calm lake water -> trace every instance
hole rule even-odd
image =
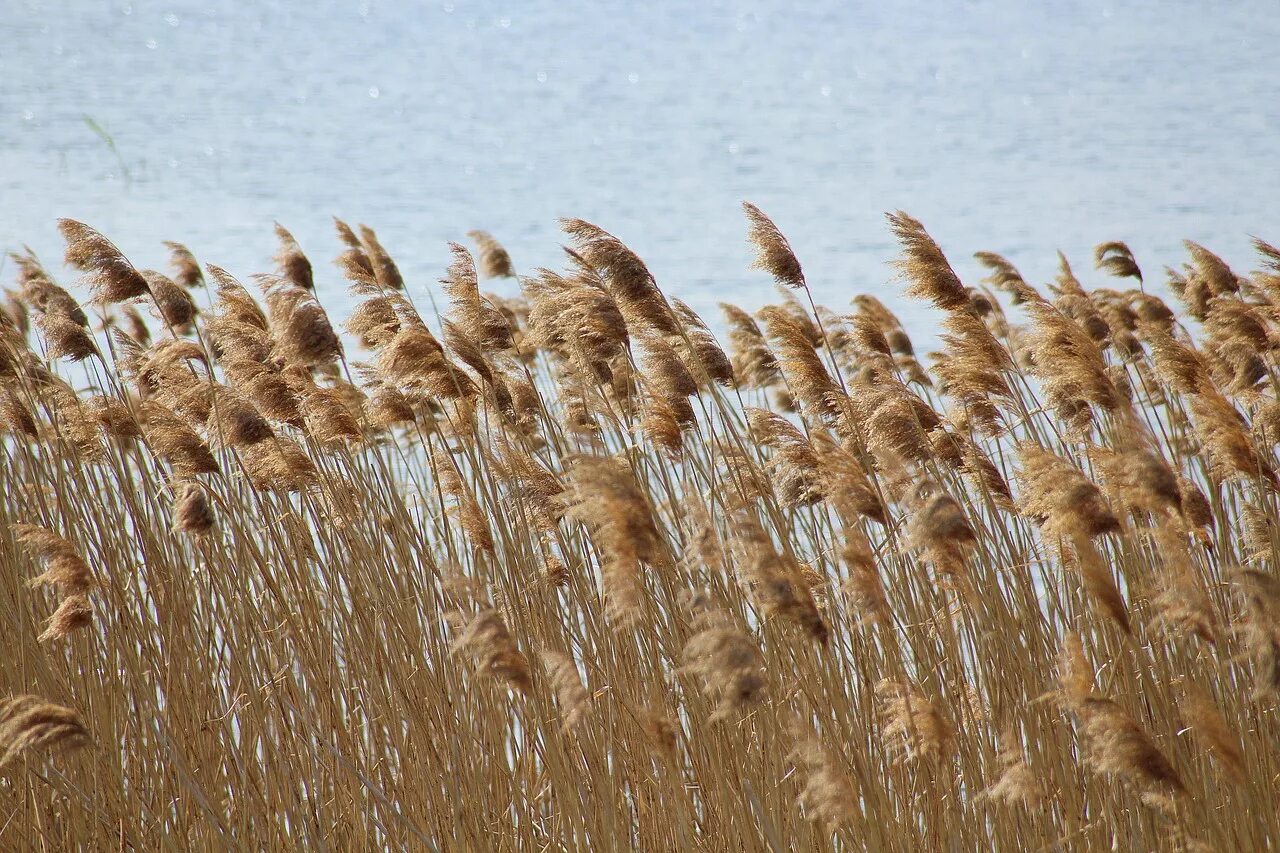
[[[979,248],[1004,252],[1035,282],[1049,280],[1061,248],[1094,283],[1089,249],[1103,239],[1127,239],[1150,274],[1183,260],[1182,238],[1201,241],[1244,270],[1252,269],[1249,233],[1280,241],[1280,174],[1275,158],[1280,118],[1280,17],[1275,3],[926,2],[773,4],[758,2],[380,2],[369,0],[289,2],[7,1],[0,54],[0,249],[29,244],[50,263],[61,256],[55,218],[81,218],[110,235],[140,267],[163,265],[162,239],[186,241],[200,257],[243,275],[268,269],[274,219],[291,228],[312,257],[331,301],[343,299],[330,215],[374,226],[416,290],[433,285],[447,264],[446,242],[485,227],[508,246],[519,268],[559,264],[557,217],[584,217],[618,234],[646,259],[663,287],[711,314],[720,299],[756,306],[772,295],[766,278],[749,270],[740,200],[759,203],[789,235],[820,301],[841,307],[854,292],[874,292],[901,310],[916,333],[929,331],[931,314],[899,299],[886,262],[896,254],[881,215],[901,207],[924,221],[966,279],[980,277],[969,256]],[[90,128],[90,120],[111,136],[115,152]]]

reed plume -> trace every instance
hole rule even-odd
[[[903,247],[904,257],[896,262],[901,273],[908,282],[907,293],[912,296],[927,299],[946,311],[966,310],[970,302],[968,294],[940,248],[924,228],[923,224],[902,211],[887,216],[892,231]]]
[[[624,624],[638,618],[643,586],[641,564],[655,565],[665,560],[660,537],[643,493],[627,465],[619,459],[582,456],[573,459],[569,474],[571,485],[566,497],[571,513],[590,527],[601,556],[605,598],[610,614]]]
[[[35,325],[45,339],[46,351],[50,358],[65,358],[73,362],[78,362],[99,354],[98,347],[86,329],[62,314],[44,312],[37,315]]]
[[[884,737],[892,743],[899,761],[911,762],[929,759],[941,761],[950,757],[954,746],[955,729],[936,703],[929,698],[920,685],[911,680],[884,679],[877,684],[875,690],[880,706]]]
[[[75,298],[52,279],[33,252],[27,247],[23,253],[10,253],[9,257],[18,268],[17,282],[23,303],[36,312],[63,315],[76,325],[88,326],[88,318]]]
[[[1042,296],[1027,282],[1014,264],[1002,255],[992,252],[976,252],[973,257],[985,268],[991,271],[989,276],[984,281],[1001,290],[1010,294],[1012,304],[1019,305],[1027,302],[1043,300]]]
[[[514,278],[516,274],[510,255],[504,247],[486,231],[480,230],[472,230],[466,235],[476,244],[479,251],[480,275],[484,278]]]
[[[1125,243],[1118,241],[1109,241],[1096,246],[1094,252],[1095,265],[1099,269],[1119,278],[1130,277],[1136,278],[1139,282],[1143,282],[1143,276],[1131,250]]]
[[[573,659],[562,653],[544,649],[540,655],[559,706],[565,731],[570,731],[578,727],[586,718],[591,700],[590,694],[583,684],[581,676]]]
[[[1000,775],[993,784],[982,792],[978,797],[997,801],[1006,806],[1022,805],[1032,807],[1040,805],[1046,798],[1044,786],[1036,771],[1031,767],[1017,742],[1015,733],[1007,730],[1002,739],[1002,743],[999,753],[999,758],[1002,768]]]
[[[449,360],[440,343],[425,326],[417,323],[404,323],[380,351],[378,357],[379,377],[409,396],[436,397],[447,399],[472,398],[478,393],[474,381]]]
[[[152,270],[144,270],[140,273],[147,283],[157,314],[165,324],[176,331],[186,331],[198,312],[195,302],[187,290],[162,274]]]
[[[678,334],[679,328],[670,307],[649,270],[642,260],[615,236],[592,224],[580,219],[566,219],[561,222],[562,228],[570,237],[584,262],[600,274],[627,320],[633,332],[647,328],[660,334]]]
[[[506,317],[480,294],[475,266],[469,252],[462,245],[450,244],[453,261],[450,265],[447,278],[442,281],[453,302],[452,317],[475,343],[486,350],[503,350],[512,347],[512,336],[511,327]]]
[[[86,273],[94,294],[94,299],[104,305],[119,303],[148,293],[148,286],[146,281],[114,244],[103,235],[83,223],[68,219],[61,219],[58,224],[60,232],[67,243],[66,262],[74,268]]]
[[[1078,532],[1091,538],[1119,530],[1120,523],[1097,485],[1065,459],[1032,444],[1025,444],[1020,448],[1023,488],[1021,511],[1034,519],[1055,537],[1069,537]]]
[[[359,227],[359,240],[372,267],[375,279],[382,288],[392,290],[403,290],[405,285],[404,279],[398,267],[390,255],[381,244],[374,230],[362,224]]]
[[[197,482],[188,482],[175,484],[173,508],[173,530],[199,536],[209,533],[215,525],[215,517],[206,493]]]
[[[355,271],[367,277],[371,281],[377,281],[373,263],[368,254],[365,245],[350,226],[344,221],[334,216],[333,221],[339,239],[347,248],[337,260],[339,266]]]
[[[88,596],[82,593],[72,593],[63,598],[54,612],[48,619],[44,630],[37,638],[41,643],[57,640],[64,640],[73,633],[92,624],[93,608]]]
[[[1093,676],[1077,635],[1068,635],[1064,646],[1062,679],[1067,704],[1077,719],[1085,753],[1092,765],[1103,775],[1115,777],[1133,785],[1147,804],[1165,811],[1173,810],[1175,799],[1186,795],[1187,791],[1176,769],[1134,718],[1119,704],[1095,692],[1092,685]]]
[[[1186,681],[1181,706],[1184,718],[1196,738],[1222,767],[1228,777],[1237,784],[1243,784],[1247,778],[1245,753],[1239,737],[1225,718],[1212,697],[1203,687],[1192,681]]]
[[[773,384],[780,376],[777,360],[771,351],[757,323],[751,315],[736,306],[725,303],[720,304],[729,326],[729,339],[732,350],[732,364],[737,383],[749,388],[766,388]]]
[[[71,749],[87,745],[90,739],[88,730],[79,713],[71,708],[51,702],[34,695],[15,695],[0,701],[0,763],[0,767],[5,767],[22,753],[48,749]]]
[[[966,556],[977,541],[976,534],[959,501],[941,489],[935,481],[923,480],[914,486],[908,499],[912,514],[907,532],[911,545],[920,551],[922,557],[944,574],[960,580],[966,575]]]
[[[815,602],[811,591],[805,584],[801,567],[790,555],[778,553],[759,521],[749,515],[742,515],[738,522],[734,546],[739,564],[739,574],[760,608],[768,616],[776,616],[795,623],[819,643],[826,643],[829,638],[829,630]]]
[[[546,348],[574,366],[577,370],[602,382],[610,382],[630,341],[630,336],[624,316],[602,281],[590,268],[580,267],[576,276],[567,278],[548,270],[539,270],[535,276],[522,280],[530,301],[526,342],[529,346]]]
[[[292,234],[282,225],[276,222],[274,227],[279,246],[275,259],[280,275],[297,287],[307,290],[314,290],[314,271],[311,263]]]
[[[797,720],[791,722],[790,733],[794,743],[789,757],[803,775],[804,785],[798,798],[798,804],[809,819],[821,825],[826,832],[830,833],[853,822],[858,815],[856,789],[848,773],[817,735]]]
[[[173,241],[163,241],[163,245],[169,250],[170,267],[173,271],[171,278],[175,284],[186,290],[206,284],[200,265],[195,256],[188,247],[181,243]]]
[[[1245,617],[1235,626],[1243,641],[1246,652],[1254,663],[1256,671],[1254,696],[1259,699],[1280,696],[1280,582],[1272,575],[1259,569],[1243,568],[1236,572],[1233,579],[1245,606]]]
[[[219,470],[218,464],[205,441],[180,417],[171,409],[156,401],[147,401],[141,405],[142,431],[149,445],[158,456],[171,464],[177,477],[186,478]]]
[[[307,367],[325,364],[339,357],[342,352],[341,343],[324,309],[308,291],[286,280],[268,276],[260,279],[268,307],[272,342],[278,354],[288,362]]]
[[[743,207],[749,223],[748,238],[756,250],[756,257],[752,264],[753,268],[762,270],[772,275],[779,284],[795,288],[804,288],[806,284],[801,266],[788,241],[770,218],[754,205],[744,201]]]
[[[688,639],[681,653],[684,671],[700,679],[704,693],[715,705],[710,718],[711,722],[726,721],[739,715],[761,701],[766,684],[763,673],[764,661],[757,645],[747,634],[718,618]]]
[[[453,644],[453,651],[458,654],[465,654],[473,658],[480,673],[507,683],[510,687],[522,693],[528,693],[532,687],[532,678],[528,660],[517,647],[499,612],[491,608],[482,608],[465,620]]]
[[[33,586],[45,584],[54,586],[63,594],[87,593],[95,584],[93,573],[74,544],[47,528],[31,524],[14,524],[13,528],[15,539],[33,558],[41,563],[44,569],[43,573],[28,582]]]
[[[816,350],[811,338],[805,334],[803,326],[786,310],[773,306],[768,306],[760,312],[779,364],[790,388],[798,400],[814,414],[834,416],[837,411],[835,399],[841,392]]]

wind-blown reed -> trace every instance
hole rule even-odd
[[[566,220],[566,269],[526,271],[514,299],[482,292],[482,279],[516,277],[516,264],[493,235],[470,231],[479,255],[453,243],[440,316],[422,314],[424,283],[408,281],[372,229],[339,221],[337,267],[314,267],[288,229],[276,224],[276,272],[242,279],[169,242],[172,276],[135,268],[121,249],[86,224],[63,220],[68,263],[85,278],[68,289],[29,250],[12,256],[18,275],[0,310],[0,587],[9,653],[0,657],[0,845],[7,849],[506,849],[783,850],[1270,849],[1280,844],[1280,591],[1276,446],[1280,435],[1280,250],[1257,239],[1263,270],[1245,276],[1198,243],[1168,281],[1182,308],[1161,301],[1124,242],[1101,243],[1093,264],[1110,278],[1084,283],[1064,257],[1056,281],[1037,289],[1000,254],[977,253],[990,278],[966,285],[926,227],[902,211],[889,216],[907,292],[941,310],[941,349],[922,362],[897,317],[874,295],[850,293],[849,308],[816,306],[793,246],[760,208],[745,205],[756,267],[779,283],[780,302],[753,313],[729,304],[718,327],[667,293],[622,239],[585,220]],[[357,304],[341,324],[323,302],[340,273]]]

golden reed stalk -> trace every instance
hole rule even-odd
[[[136,269],[118,246],[82,222],[62,221],[69,265],[84,277],[69,290],[29,250],[12,256],[18,274],[0,309],[0,587],[9,653],[0,657],[0,845],[7,849],[872,850],[1254,850],[1280,845],[1280,591],[1276,444],[1280,441],[1280,250],[1258,239],[1261,270],[1243,276],[1198,243],[1167,283],[1182,307],[1161,301],[1124,242],[1100,244],[1090,285],[1062,257],[1056,280],[1037,289],[1003,256],[977,253],[990,277],[967,285],[923,224],[901,211],[889,217],[906,291],[941,312],[940,351],[921,359],[896,316],[874,295],[853,295],[847,308],[817,306],[794,248],[763,210],[745,205],[755,265],[779,285],[779,302],[754,312],[723,304],[725,341],[683,301],[665,295],[646,264],[617,237],[584,220],[566,220],[565,268],[524,271],[491,234],[471,231],[478,254],[454,243],[439,317],[370,228],[334,220],[342,250],[334,268],[314,267],[291,232],[276,224],[275,270],[242,280],[169,242],[170,274]],[[342,325],[320,298],[340,272],[356,303]],[[519,281],[515,299],[483,291],[493,277]]]

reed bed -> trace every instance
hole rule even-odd
[[[81,222],[61,222],[77,296],[29,251],[13,255],[18,277],[0,317],[0,608],[8,652],[0,658],[0,845],[6,849],[869,850],[1254,850],[1278,846],[1280,646],[1276,453],[1280,430],[1280,249],[1257,240],[1262,269],[1242,276],[1207,248],[1188,242],[1188,262],[1165,273],[1177,307],[1154,295],[1124,243],[1099,245],[1087,288],[1063,257],[1056,281],[1036,288],[1000,255],[977,254],[990,277],[968,287],[918,220],[891,214],[905,291],[941,311],[941,352],[919,357],[896,316],[870,294],[835,309],[814,305],[800,260],[766,213],[746,205],[748,235],[780,298],[754,315],[730,304],[711,322],[660,289],[641,258],[596,224],[569,219],[564,269],[524,271],[490,234],[471,232],[476,252],[454,244],[437,316],[370,229],[338,222],[338,268],[315,267],[283,226],[273,272],[241,280],[172,243],[170,272],[137,269],[109,239]],[[356,306],[340,324],[321,300],[340,273]],[[519,299],[484,294],[482,280],[517,277]]]

